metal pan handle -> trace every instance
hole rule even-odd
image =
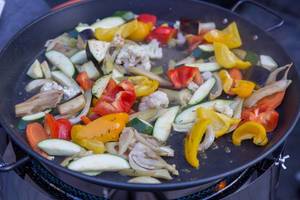
[[[30,160],[30,157],[28,156],[26,156],[22,158],[21,159],[16,161],[16,162],[11,163],[7,163],[1,160],[0,163],[0,173],[3,172],[8,172],[13,170],[19,167],[24,164]]]
[[[233,6],[231,10],[232,12],[236,12],[241,5],[246,4],[251,4],[260,8],[266,12],[272,15],[276,18],[277,18],[278,22],[277,22],[269,27],[268,27],[264,30],[268,32],[279,28],[284,24],[284,20],[278,13],[271,9],[261,4],[251,0],[240,0]]]

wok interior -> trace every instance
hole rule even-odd
[[[17,102],[21,102],[26,97],[24,87],[29,80],[25,75],[30,64],[38,57],[42,54],[45,41],[55,37],[66,31],[73,29],[79,22],[90,23],[94,21],[98,18],[109,16],[116,10],[131,10],[136,13],[142,13],[144,12],[156,14],[161,21],[174,21],[180,18],[190,18],[199,19],[203,21],[214,21],[219,29],[227,26],[221,23],[225,17],[230,22],[236,20],[243,43],[242,49],[254,51],[258,54],[264,54],[269,55],[275,59],[280,65],[291,63],[290,59],[278,44],[274,40],[259,29],[231,13],[227,11],[204,4],[191,1],[176,0],[170,1],[165,0],[127,1],[117,0],[113,1],[105,0],[101,1],[92,1],[57,12],[46,17],[33,24],[15,38],[9,46],[4,51],[0,58],[0,77],[1,81],[0,88],[0,94],[2,98],[0,104],[2,126],[5,126],[14,140],[19,141],[22,146],[28,147],[27,143],[22,133],[17,130],[16,125],[18,121],[15,116],[14,111],[14,106]],[[210,149],[206,152],[207,160],[204,155],[200,155],[200,168],[197,170],[190,167],[184,158],[183,151],[183,140],[184,134],[173,134],[167,142],[175,149],[175,158],[165,159],[170,163],[175,163],[181,175],[175,178],[170,182],[181,182],[212,178],[241,167],[260,157],[283,139],[284,136],[288,134],[290,128],[294,123],[298,113],[300,95],[297,88],[300,88],[298,75],[295,65],[291,70],[289,76],[293,81],[287,91],[284,101],[279,109],[280,117],[278,128],[274,132],[269,134],[269,144],[263,147],[258,147],[249,142],[245,142],[239,147],[232,146],[231,138],[231,133],[217,140],[218,149]],[[248,71],[248,75],[251,80],[265,80],[266,73],[255,67]],[[118,182],[127,180],[127,177],[121,176],[117,173],[103,173],[98,179],[112,180]],[[257,40],[253,40],[254,35],[258,36]],[[32,151],[29,147],[25,151]]]

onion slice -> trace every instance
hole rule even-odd
[[[273,94],[278,92],[285,91],[287,87],[291,84],[292,80],[280,80],[266,86],[254,92],[253,93],[252,95],[245,100],[245,107],[251,107],[255,105],[258,101],[265,97]]]
[[[215,132],[214,132],[212,127],[210,124],[207,128],[205,135],[205,137],[203,141],[199,146],[198,150],[200,151],[204,151],[210,147],[213,143],[215,138]]]
[[[216,82],[210,93],[209,98],[211,100],[215,99],[221,95],[223,90],[222,87],[222,83],[220,78],[218,74],[219,73],[214,72],[216,73],[213,73],[213,77],[215,78]]]
[[[81,117],[84,116],[86,116],[88,113],[90,106],[92,98],[92,95],[91,90],[87,90],[89,91],[86,91],[84,95],[85,97],[86,102],[85,106],[79,115],[74,118],[69,119],[69,121],[73,124],[79,123],[81,121]]]
[[[289,63],[291,64],[288,64],[284,66],[280,67],[276,69],[272,72],[269,75],[265,83],[265,85],[269,85],[275,82],[276,82],[277,76],[279,73],[285,70],[286,70],[283,78],[285,81],[287,78],[287,77],[289,70],[293,64],[294,63]]]

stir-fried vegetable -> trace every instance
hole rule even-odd
[[[243,49],[238,26],[235,22],[230,23],[224,30],[218,30],[214,22],[206,22],[196,19],[182,19],[173,23],[163,23],[154,15],[148,13],[136,14],[130,11],[116,11],[113,15],[96,21],[91,24],[80,24],[72,30],[46,42],[45,61],[35,60],[26,73],[31,79],[23,89],[34,96],[14,106],[16,117],[22,117],[18,126],[22,131],[26,129],[26,139],[34,151],[49,159],[53,156],[65,156],[61,165],[89,176],[97,176],[106,171],[115,171],[128,176],[137,176],[128,181],[134,183],[160,183],[159,179],[171,180],[173,175],[180,175],[175,165],[163,160],[163,156],[174,157],[180,155],[175,151],[184,151],[185,160],[194,168],[199,168],[198,151],[209,151],[214,141],[226,134],[232,132],[232,144],[239,146],[243,140],[250,139],[258,146],[266,145],[268,141],[267,133],[276,129],[280,115],[276,110],[283,100],[287,89],[292,81],[287,78],[292,63],[278,68],[278,64],[271,56]],[[246,74],[251,66],[267,68],[270,73],[264,84],[252,82]],[[168,141],[172,135],[172,130],[181,133],[187,133],[183,145],[179,142],[170,147]]]

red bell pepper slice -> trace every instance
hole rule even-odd
[[[263,111],[263,112],[258,108],[251,108],[249,109],[244,109],[242,112],[242,117],[241,115],[242,121],[242,122],[251,121],[255,121],[263,125],[265,128],[267,132],[272,132],[277,126],[279,118],[279,114],[277,111],[273,110]]]
[[[200,44],[203,42],[203,35],[194,35],[190,34],[186,36],[186,38],[188,45],[188,51],[190,51],[190,52],[197,48],[199,45]]]
[[[44,127],[46,131],[51,138],[58,138],[58,125],[53,115],[50,114],[46,114],[44,118]]]
[[[176,33],[176,29],[172,28],[173,27],[164,26],[160,26],[151,31],[149,35],[147,37],[147,41],[151,41],[151,40],[155,39],[162,44],[166,44],[168,43],[170,39],[174,37]]]
[[[169,70],[167,73],[167,74],[169,78],[173,84],[175,88],[179,89],[187,87],[189,83],[193,82],[192,81],[199,85],[202,84],[203,81],[199,71],[198,68],[191,67],[187,66],[182,66],[177,68]]]
[[[52,138],[57,138],[61,139],[70,140],[71,138],[71,131],[72,125],[68,119],[61,118],[61,119],[56,120],[53,115],[49,114],[46,114],[45,116],[44,123],[44,127],[46,131],[50,136]]]
[[[157,21],[157,17],[154,15],[149,14],[145,13],[141,14],[137,17],[137,20],[145,23],[152,23],[153,26],[155,26]]]
[[[93,83],[89,78],[87,72],[83,71],[85,72],[81,72],[77,75],[76,80],[83,89],[84,90],[86,91],[92,88]]]
[[[130,82],[126,80],[122,81],[119,85],[114,80],[110,80],[109,84],[108,85],[103,94],[97,102],[97,103],[93,109],[94,110],[92,111],[101,116],[108,114],[114,113],[125,112],[129,113],[136,99],[136,97],[134,89],[134,85]]]
[[[261,111],[275,110],[282,102],[284,98],[285,93],[284,91],[282,92],[278,92],[272,95],[265,97],[257,102],[257,107],[259,107]]]

